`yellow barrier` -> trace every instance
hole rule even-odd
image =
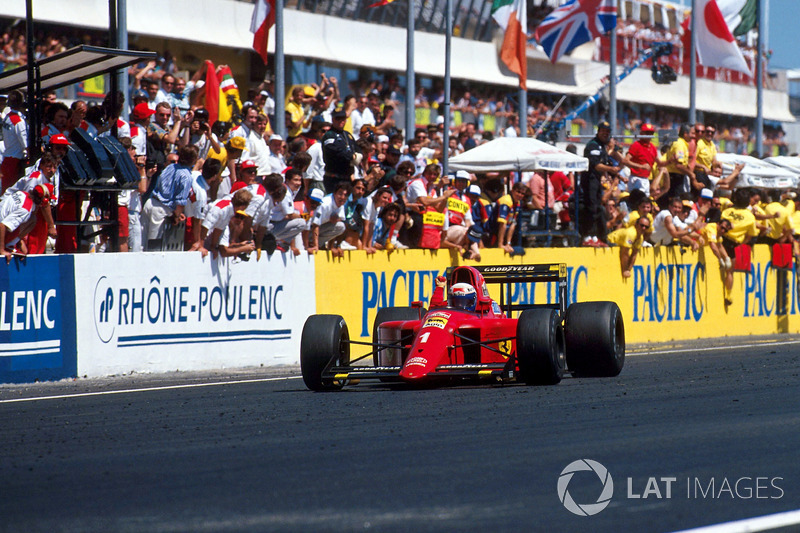
[[[617,249],[569,248],[528,248],[525,255],[512,257],[496,249],[482,251],[482,264],[566,263],[568,267],[569,301],[614,300],[620,306],[624,318],[628,343],[636,343],[755,334],[792,333],[800,332],[800,303],[797,296],[796,278],[793,272],[781,272],[771,267],[769,247],[756,245],[750,274],[735,273],[731,305],[725,306],[722,277],[718,262],[707,247],[697,253],[672,247],[643,249],[637,260],[632,277],[626,279],[621,276]],[[413,301],[428,302],[433,291],[434,279],[448,267],[460,264],[473,264],[448,251],[399,250],[391,253],[380,252],[368,256],[362,251],[345,252],[343,260],[319,252],[316,257],[316,284],[317,312],[343,315],[353,338],[369,339],[377,309],[387,306],[407,306]],[[511,292],[514,303],[555,301],[557,293],[554,284],[516,284]],[[783,281],[786,295],[785,312],[781,312],[778,286],[779,278]],[[498,285],[489,287],[493,297],[499,298]]]

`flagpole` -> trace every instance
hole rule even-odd
[[[693,125],[696,121],[696,73],[697,67],[696,52],[697,20],[695,8],[697,0],[692,0],[691,19],[691,41],[689,53],[690,53],[690,104],[688,121]]]
[[[763,88],[764,62],[763,58],[764,54],[764,42],[763,31],[765,27],[763,3],[761,0],[757,0],[757,22],[758,26],[757,47],[757,58],[756,65],[757,73],[756,77],[757,89],[757,108],[756,131],[756,148],[760,157],[764,155],[763,136],[763,128],[764,124],[763,113]]]
[[[413,135],[414,129],[416,125],[415,118],[415,98],[416,94],[415,85],[414,58],[415,7],[415,0],[408,0],[407,19],[407,57],[406,80],[406,119],[405,138],[410,139]]]
[[[617,45],[616,32],[616,28],[612,28],[610,35],[610,56],[609,67],[610,71],[609,76],[610,80],[609,87],[609,98],[610,102],[609,117],[609,121],[611,128],[611,134],[614,135],[616,131],[617,121],[617,93],[616,89],[617,83],[617,77],[616,72],[617,66],[616,51]]]
[[[284,0],[275,0],[275,105],[275,121],[278,123],[272,125],[273,131],[280,135],[285,139],[287,134],[286,128],[285,111],[285,85],[284,42],[284,24],[283,20]]]
[[[442,154],[442,175],[447,175],[449,168],[449,149],[450,127],[451,87],[451,43],[453,27],[453,9],[452,0],[446,0],[446,46],[445,67],[444,90],[443,113],[444,122]]]

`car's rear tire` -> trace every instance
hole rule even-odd
[[[519,367],[520,379],[530,385],[553,385],[560,382],[565,369],[565,341],[558,310],[541,308],[522,311],[517,323],[516,353]]]
[[[418,320],[420,316],[426,314],[426,309],[422,309],[420,315],[420,309],[409,307],[386,307],[378,310],[373,325],[373,334],[372,339],[374,344],[378,342],[378,327],[385,322],[394,321],[399,321]],[[374,366],[380,366],[377,349],[373,355]]]
[[[306,320],[301,337],[301,371],[304,383],[312,391],[328,391],[341,389],[344,383],[330,378],[323,378],[324,371],[331,366],[345,366],[349,364],[350,347],[349,340],[349,331],[343,317],[336,315],[312,315]]]
[[[610,377],[617,376],[624,366],[625,354],[625,338],[623,317],[617,304],[613,302],[586,302],[571,304],[567,310],[565,322],[566,358],[568,367],[576,376],[591,377]]]

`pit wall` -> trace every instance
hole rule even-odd
[[[626,338],[629,343],[641,343],[716,337],[800,332],[800,304],[797,297],[796,277],[792,271],[781,273],[787,295],[785,312],[781,312],[777,298],[779,271],[771,267],[769,246],[756,244],[750,273],[735,273],[730,306],[725,306],[722,275],[717,260],[707,247],[695,253],[677,248],[646,248],[640,253],[630,279],[621,277],[618,248],[545,248],[527,249],[525,255],[512,257],[496,249],[482,251],[482,265],[541,263],[566,263],[568,267],[568,297],[570,303],[597,300],[613,300],[620,306],[625,322]],[[348,324],[351,337],[368,340],[371,335],[373,320],[378,309],[387,306],[408,306],[413,301],[422,301],[426,306],[431,297],[435,278],[451,266],[476,263],[462,260],[455,254],[445,250],[433,251],[413,250],[366,256],[365,252],[346,252],[343,260],[318,255],[316,269],[317,313],[341,314]],[[554,283],[541,284],[514,284],[511,299],[515,303],[544,303],[556,301],[557,291]],[[499,285],[489,285],[490,295],[499,300]]]
[[[96,377],[135,372],[157,372],[298,364],[301,332],[307,316],[318,312],[344,315],[353,339],[369,340],[376,311],[383,306],[406,306],[415,301],[429,302],[436,276],[462,260],[448,251],[399,250],[367,256],[364,251],[346,252],[340,260],[322,252],[313,257],[277,253],[257,261],[203,258],[195,253],[96,254],[29,257],[0,266],[0,383],[52,380],[79,376]],[[611,300],[618,302],[624,317],[628,343],[800,332],[800,305],[795,273],[771,268],[769,247],[756,245],[750,274],[736,273],[730,307],[724,304],[723,284],[717,260],[705,249],[697,253],[670,248],[644,249],[629,279],[621,277],[617,249],[528,249],[524,256],[511,257],[497,250],[483,250],[483,264],[567,263],[570,301]],[[512,300],[517,303],[554,301],[556,294],[555,284],[526,284],[513,287]],[[778,278],[785,280],[786,310],[780,312]],[[494,298],[499,298],[499,285],[489,285]]]
[[[235,259],[202,258],[199,253],[146,253],[142,254],[94,254],[31,257],[0,266],[0,383],[52,380],[80,376],[95,377],[136,372],[158,372],[299,364],[300,336],[305,318],[315,312],[314,258],[285,257],[279,254],[245,262]]]

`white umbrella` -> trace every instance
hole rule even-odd
[[[796,173],[800,174],[800,157],[794,156],[775,156],[764,159],[771,163],[788,169]]]
[[[571,153],[541,141],[531,138],[500,137],[449,159],[449,167],[454,170],[463,170],[475,173],[495,171],[532,171],[537,170],[560,171],[583,171],[588,170],[588,159]]]
[[[723,164],[723,174],[726,176],[730,174],[735,166],[742,163],[745,165],[736,181],[736,187],[779,188],[777,189],[794,188],[798,187],[798,174],[790,170],[750,156],[726,153],[717,153],[717,160]]]

